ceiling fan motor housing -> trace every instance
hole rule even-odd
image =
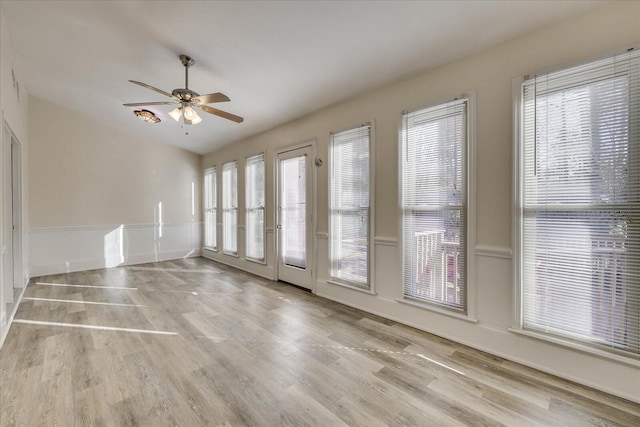
[[[191,101],[191,99],[199,96],[199,94],[191,90],[187,89],[181,89],[180,88],[172,90],[172,95],[178,97],[180,100],[185,101]]]

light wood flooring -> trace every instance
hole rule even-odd
[[[324,426],[418,426],[495,425],[518,426],[541,425],[613,425],[640,426],[640,406],[455,343],[327,300],[286,284],[272,282],[199,258],[32,278],[0,355],[0,426]]]

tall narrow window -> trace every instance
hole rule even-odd
[[[216,231],[217,213],[217,173],[216,175],[217,169],[215,166],[206,169],[204,177],[204,198],[205,220],[204,224],[205,232],[205,243],[204,245],[206,249],[217,250],[217,235]]]
[[[333,134],[331,139],[330,158],[330,275],[333,280],[365,288],[369,288],[369,251],[370,181],[370,124]]]
[[[403,285],[405,298],[434,304],[466,313],[467,286],[466,281],[467,176],[468,116],[468,103],[465,98],[417,111],[403,114],[401,144],[403,252]]]
[[[522,87],[520,142],[516,147],[519,166],[518,224],[520,244],[518,248],[522,327],[527,330],[575,341],[626,354],[640,355],[640,53],[632,51],[621,55],[526,80]]]
[[[265,257],[265,247],[264,243],[265,225],[265,165],[264,154],[257,155],[247,158],[245,171],[246,175],[245,183],[246,187],[246,257],[253,260],[264,261]]]
[[[222,186],[223,240],[222,251],[228,253],[233,254],[237,254],[237,211],[238,207],[237,186],[237,162],[233,161],[228,163],[223,164]]]

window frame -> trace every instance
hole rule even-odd
[[[218,169],[216,164],[204,168],[204,178],[205,184],[203,185],[204,199],[203,207],[204,217],[204,228],[203,226],[204,235],[203,248],[209,251],[218,252],[218,234],[217,230],[218,210],[218,205],[217,200],[218,194],[217,183],[218,185],[217,169]],[[214,220],[212,225],[214,234],[213,241],[213,246],[206,246],[207,224],[207,211],[209,210],[213,211],[214,215]],[[213,184],[212,188],[213,192],[213,197],[211,197],[212,207],[207,208],[206,202],[207,198],[206,189],[206,185],[207,173],[213,169],[212,177],[213,175]]]
[[[328,205],[328,231],[327,235],[329,262],[327,283],[371,294],[376,294],[375,285],[374,263],[372,261],[375,256],[375,166],[376,159],[375,142],[375,120],[371,120],[360,124],[343,128],[337,131],[330,132],[328,147]],[[366,284],[361,284],[334,277],[332,274],[331,255],[332,247],[332,222],[331,218],[332,214],[332,184],[331,177],[333,137],[340,133],[359,128],[364,126],[369,126],[369,196],[368,219],[367,254],[367,280]]]
[[[238,218],[238,203],[239,199],[238,194],[238,163],[236,159],[222,163],[222,178],[221,183],[222,189],[221,193],[222,201],[222,246],[221,244],[222,253],[228,255],[238,257],[238,233],[239,229]],[[224,174],[226,165],[233,165],[233,169],[235,172],[235,178],[236,182],[235,189],[236,198],[235,199],[235,206],[233,206],[233,199],[230,207],[225,207],[225,185]],[[225,212],[228,211],[235,213],[236,223],[235,245],[236,251],[229,251],[225,246],[226,235],[227,231],[225,221]],[[232,187],[230,191],[233,191]]]
[[[244,169],[245,180],[244,184],[245,192],[245,260],[266,265],[266,253],[267,249],[266,240],[266,214],[267,210],[266,187],[267,174],[266,165],[266,153],[265,151],[245,157],[245,171]],[[262,229],[263,245],[263,258],[255,258],[247,255],[249,247],[249,216],[251,211],[260,208],[251,208],[249,202],[249,193],[248,188],[249,182],[248,177],[249,161],[257,157],[262,157],[263,169],[264,172],[262,189],[264,204],[262,208],[264,221]]]
[[[512,210],[513,214],[512,227],[513,265],[512,274],[514,289],[512,324],[508,331],[562,347],[568,348],[635,367],[640,367],[640,355],[615,349],[596,343],[573,338],[566,334],[549,333],[525,328],[524,323],[524,243],[524,191],[525,181],[524,173],[525,169],[524,146],[524,84],[531,76],[526,75],[517,77],[512,80],[513,149],[512,154],[512,168],[513,172],[512,187]],[[536,73],[542,75],[566,71],[576,67],[585,66],[623,54],[624,52],[610,52],[609,54],[559,67],[552,68]],[[638,47],[626,51],[637,50]]]
[[[398,228],[399,232],[398,245],[398,257],[400,265],[400,291],[401,295],[396,301],[408,305],[473,323],[477,323],[477,285],[476,262],[476,140],[477,94],[475,90],[468,90],[454,98],[450,98],[403,110],[398,123],[397,157],[398,179]],[[404,185],[403,160],[402,153],[404,148],[403,139],[403,118],[405,114],[442,105],[464,97],[467,101],[467,112],[466,171],[466,210],[465,245],[466,281],[465,285],[466,299],[466,306],[463,311],[443,304],[409,297],[404,294],[404,208],[403,203]]]

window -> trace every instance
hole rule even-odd
[[[520,321],[523,329],[630,355],[639,355],[640,299],[640,54],[632,51],[622,55],[525,80],[521,88],[519,110],[520,143],[516,146],[518,170],[518,277],[520,288]]]
[[[222,186],[223,232],[223,244],[222,248],[224,252],[232,254],[237,254],[237,203],[238,199],[237,194],[237,161],[223,164]]]
[[[253,260],[264,261],[265,255],[264,235],[265,231],[265,167],[264,154],[261,154],[247,158],[246,163],[246,234],[246,257]]]
[[[217,235],[216,231],[217,213],[217,168],[214,166],[205,170],[204,183],[204,194],[205,221],[204,225],[205,231],[205,248],[213,250],[217,250]]]
[[[434,304],[440,307],[466,313],[467,287],[466,275],[467,271],[467,197],[468,99],[459,99],[429,108],[403,114],[402,121],[401,150],[403,278],[404,298]]]
[[[369,288],[369,242],[370,228],[369,224],[370,208],[370,124],[333,134],[331,139],[330,156],[330,275],[333,280],[365,288]]]

